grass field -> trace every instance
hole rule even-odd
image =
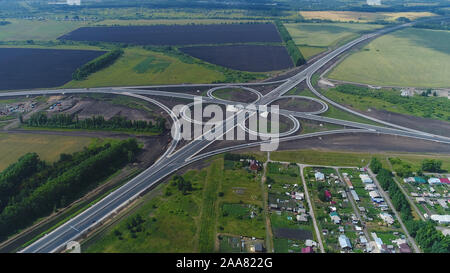
[[[88,24],[83,22],[63,21],[44,21],[30,20],[8,19],[12,24],[0,27],[0,41],[15,41],[38,40],[42,41],[47,40],[56,40],[60,36],[73,30],[79,27],[87,25]]]
[[[284,24],[296,44],[299,45],[322,47],[332,47],[344,42],[355,38],[359,36],[361,32],[370,31],[381,27],[383,26],[372,24],[362,24],[340,23],[295,23],[291,24]]]
[[[189,64],[182,62],[178,59],[164,54],[146,50],[139,47],[126,48],[123,56],[118,59],[113,65],[89,76],[86,80],[80,81],[72,81],[63,86],[67,88],[80,87],[119,86],[134,85],[166,84],[185,83],[210,83],[217,80],[224,80],[224,75],[220,72],[209,69],[201,65],[195,64]]]
[[[93,138],[83,137],[73,137],[65,136],[29,134],[0,134],[0,170],[4,169],[12,163],[17,161],[18,158],[29,152],[36,152],[40,157],[42,159],[48,162],[52,162],[58,160],[61,153],[71,153],[82,150],[84,147],[88,146],[93,142]]]
[[[219,245],[215,245],[218,232],[236,235],[255,236],[261,238],[265,237],[265,222],[262,212],[262,199],[259,175],[256,180],[254,175],[241,168],[224,169],[224,160],[221,155],[212,159],[209,166],[200,170],[191,170],[182,175],[184,180],[192,183],[193,189],[184,196],[172,181],[156,189],[152,196],[145,201],[142,206],[125,218],[103,232],[101,236],[86,244],[86,252],[204,252],[209,253],[220,249]],[[136,222],[137,217],[142,217],[142,223],[130,228],[130,223]],[[253,218],[249,218],[252,211],[257,215]],[[219,192],[223,192],[223,196],[219,196]]]
[[[367,111],[370,109],[375,109],[384,110],[396,113],[404,114],[427,118],[439,119],[445,121],[450,121],[450,114],[448,111],[448,106],[450,103],[447,98],[430,96],[426,98],[419,96],[408,98],[404,98],[400,96],[400,91],[386,90],[377,90],[370,95],[364,94],[349,94],[341,92],[335,89],[329,89],[324,92],[324,95],[336,102],[347,105],[353,108],[363,111]],[[398,96],[398,100],[396,103],[390,102],[388,98],[394,98]]]
[[[450,69],[450,31],[430,30],[410,28],[395,32],[391,34],[383,36],[371,42],[360,51],[348,57],[333,70],[329,73],[329,78],[339,80],[386,86],[440,87],[450,87],[450,78],[448,72]]]
[[[363,12],[341,11],[301,11],[300,14],[302,17],[308,20],[312,19],[329,20],[343,22],[358,22],[362,23],[369,22],[373,22],[378,20],[393,21],[400,17],[404,17],[413,20],[423,17],[434,16],[435,14],[428,12],[405,12],[389,13],[385,12],[381,13],[369,12]]]
[[[171,195],[163,194],[159,194],[146,203],[129,216],[121,221],[115,226],[96,241],[89,245],[84,252],[92,252],[97,253],[101,252],[118,253],[155,252],[159,253],[166,252],[194,252],[198,251],[198,229],[199,217],[203,200],[203,188],[207,172],[203,170],[201,171],[189,171],[184,175],[184,179],[192,183],[194,190],[188,194],[184,195],[175,186],[165,185],[165,193],[170,191]],[[141,222],[130,229],[130,226],[137,217],[142,218]]]
[[[323,52],[327,50],[327,48],[325,47],[321,47],[303,46],[299,46],[299,49],[305,58],[308,60],[312,57]]]
[[[221,183],[223,168],[223,159],[221,158],[214,161],[211,165],[207,172],[204,190],[203,191],[203,195],[201,217],[200,225],[199,242],[199,252],[213,252],[214,248],[214,244],[216,231],[217,207],[216,200],[218,195],[219,185]]]
[[[341,151],[311,150],[299,150],[295,151],[283,151],[271,152],[270,159],[276,161],[281,161],[294,162],[306,164],[328,165],[333,166],[364,166],[369,163],[371,158],[375,157],[379,158],[385,168],[389,168],[386,162],[386,157],[397,157],[410,164],[415,169],[419,168],[421,162],[425,159],[437,159],[443,161],[442,169],[450,169],[450,155],[424,154],[398,153],[391,153],[387,152],[381,153],[361,153]]]

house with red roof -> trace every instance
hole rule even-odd
[[[331,200],[332,196],[330,191],[329,190],[325,190],[325,196],[326,200]]]
[[[448,178],[439,178],[440,182],[444,184],[450,184],[450,179]]]
[[[308,247],[302,248],[301,253],[314,253],[313,247],[309,246]]]

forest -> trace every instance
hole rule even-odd
[[[60,208],[65,207],[127,164],[133,162],[140,149],[135,139],[129,139],[112,144],[108,143],[102,146],[86,148],[82,151],[72,154],[61,154],[59,160],[52,164],[43,161],[34,153],[30,153],[23,156],[16,162],[0,173],[0,240],[4,240],[8,236],[33,223],[40,218],[48,215]]]

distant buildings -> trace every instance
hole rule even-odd
[[[381,4],[381,0],[367,0],[367,5],[374,6],[380,6]]]

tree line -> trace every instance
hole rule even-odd
[[[39,218],[46,216],[59,208],[64,207],[80,197],[90,189],[128,163],[134,161],[136,155],[140,150],[136,139],[129,139],[112,144],[108,143],[102,146],[87,148],[80,152],[72,154],[62,154],[57,162],[50,164],[43,161],[35,154],[28,154],[22,157],[16,162],[0,173],[0,188],[8,190],[2,192],[1,199],[2,208],[0,212],[0,240],[31,224]]]
[[[57,128],[80,129],[98,129],[121,130],[129,130],[141,132],[149,132],[162,133],[165,128],[165,118],[160,117],[156,120],[155,125],[152,121],[134,120],[129,120],[125,117],[121,116],[115,116],[107,120],[102,116],[94,116],[81,120],[79,119],[78,115],[63,114],[59,114],[48,117],[46,113],[40,112],[32,115],[25,123],[28,127],[42,127]]]
[[[123,53],[124,52],[122,49],[118,48],[103,55],[91,61],[79,68],[72,74],[72,78],[75,80],[82,80],[86,79],[89,75],[105,68],[109,66],[115,62]]]
[[[283,24],[280,20],[275,20],[275,24],[278,30],[280,35],[286,46],[288,53],[291,57],[295,66],[300,66],[306,63],[306,60],[293,40],[291,36]]]
[[[377,174],[377,179],[384,190],[389,192],[389,195],[395,208],[400,214],[400,216],[404,222],[407,229],[411,236],[415,238],[416,241],[424,252],[439,253],[450,253],[450,236],[445,236],[436,229],[436,223],[430,220],[426,221],[414,220],[411,209],[411,206],[395,181],[393,180],[392,173],[388,170],[384,168],[379,168]],[[378,161],[372,159],[373,162]]]

